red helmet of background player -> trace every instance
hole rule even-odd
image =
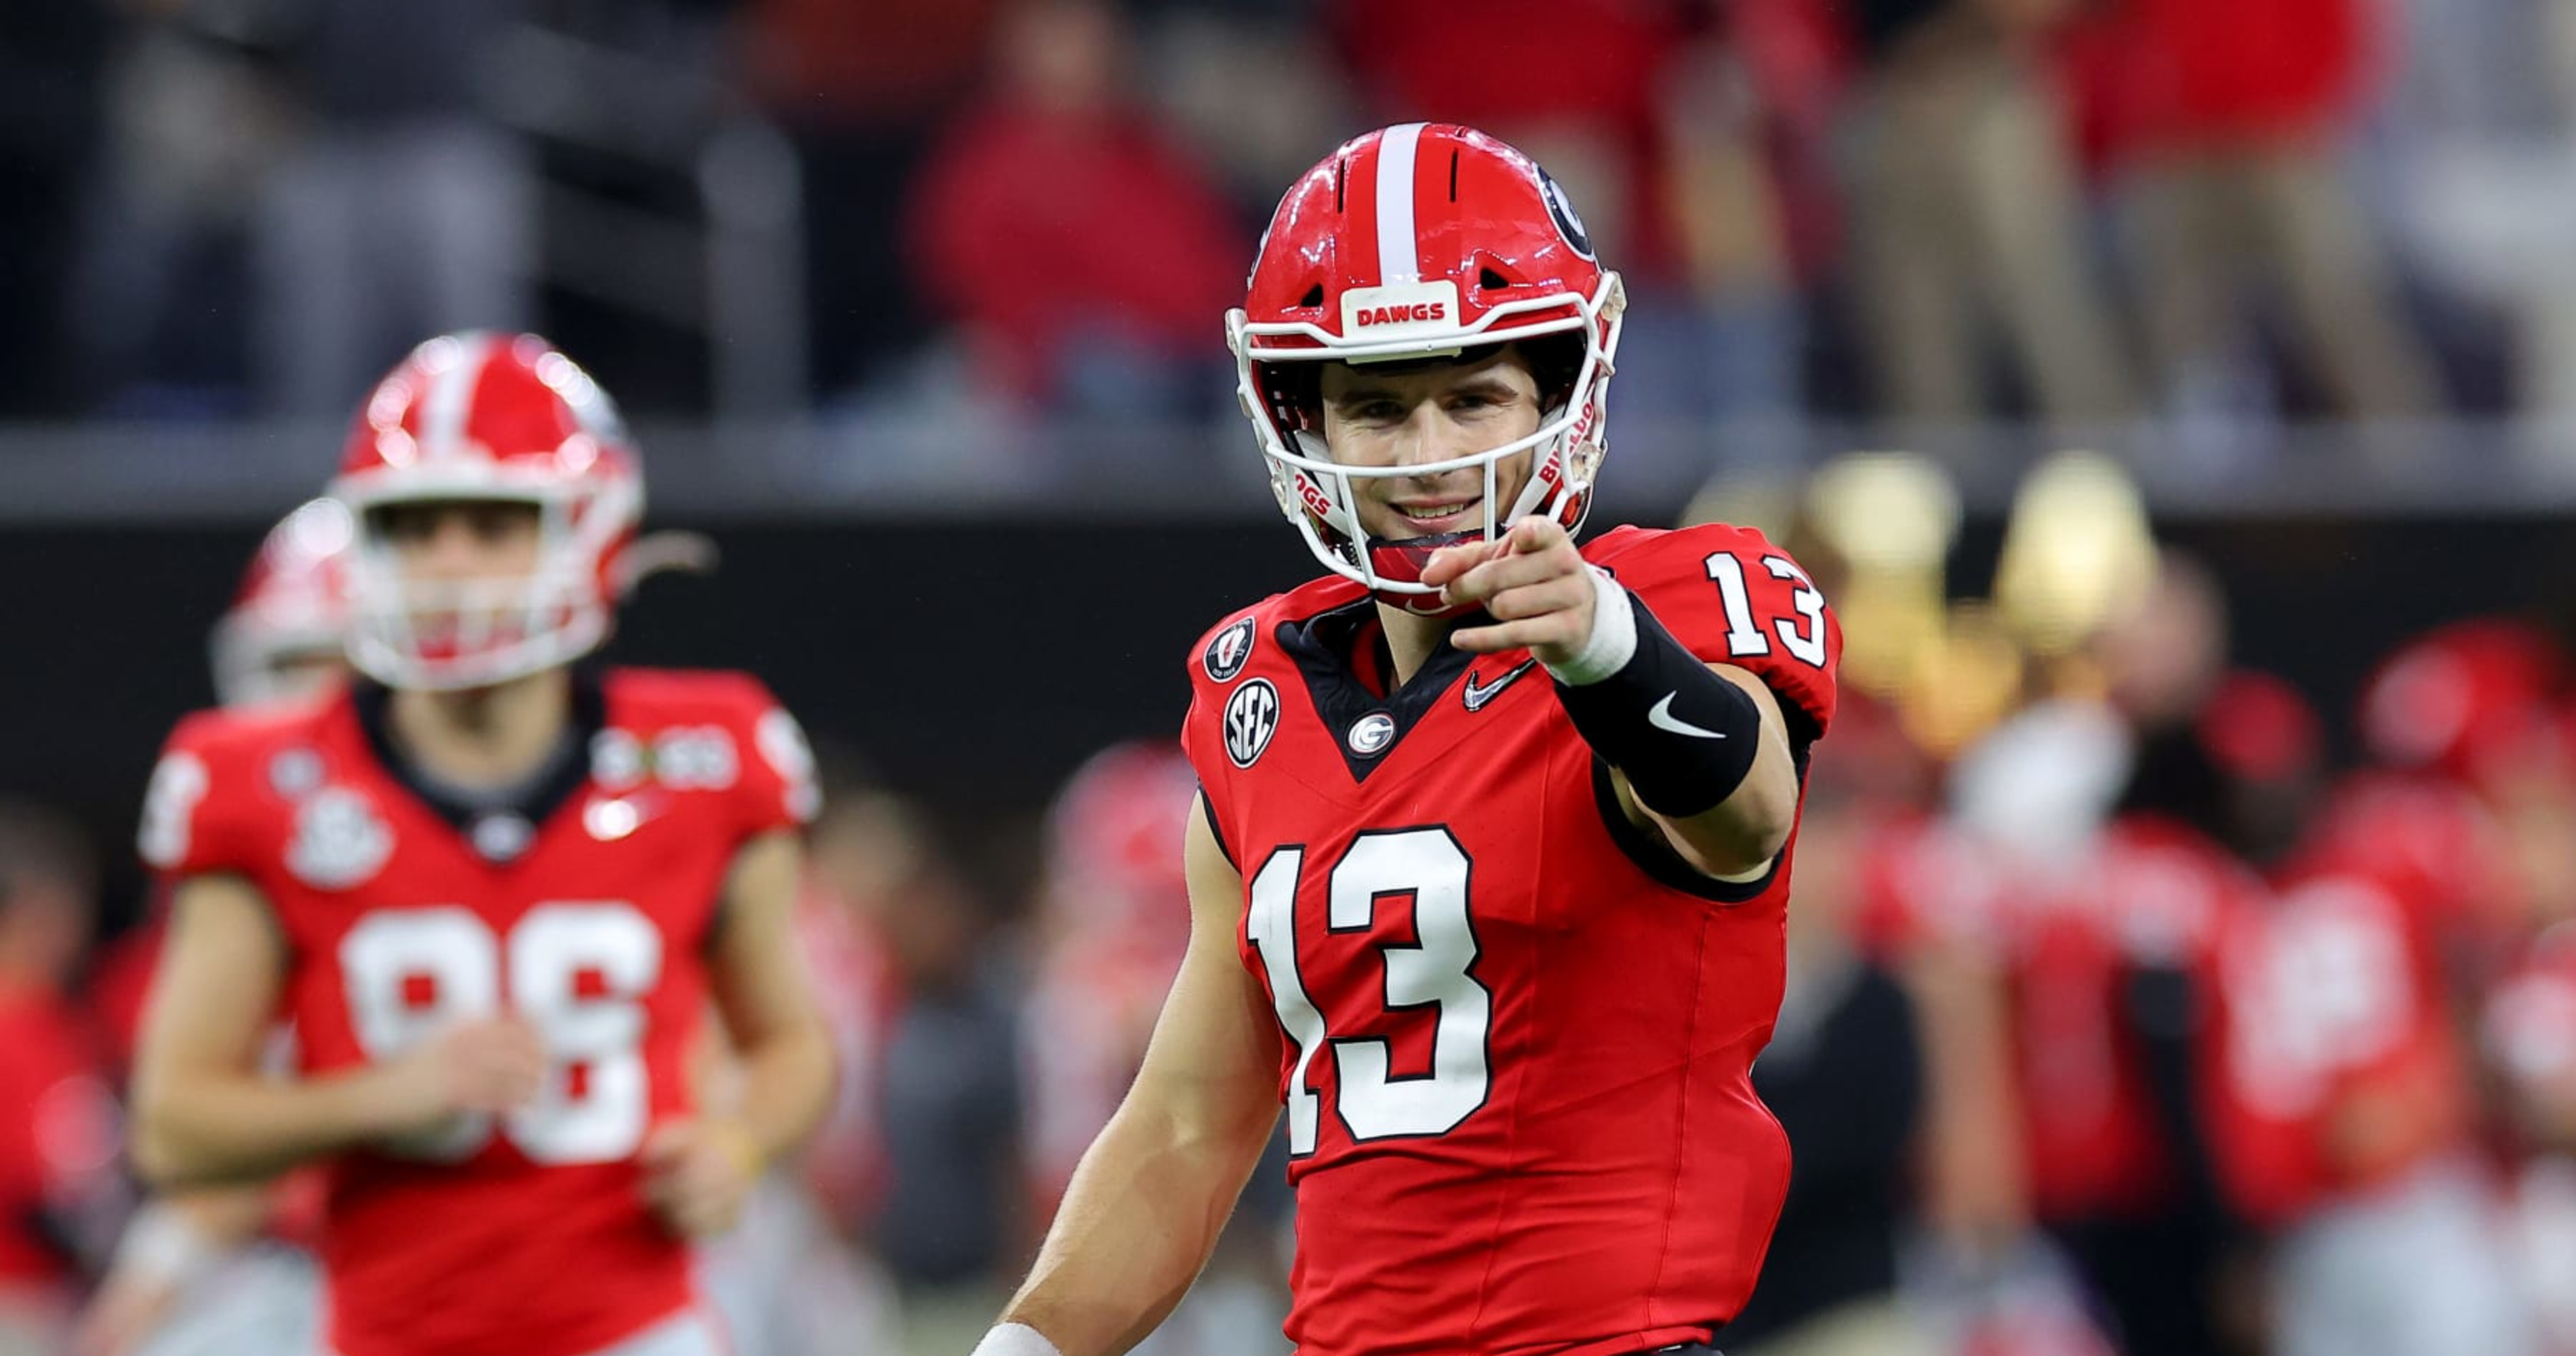
[[[327,658],[335,664],[344,652],[349,610],[348,562],[353,542],[352,517],[344,504],[328,498],[306,502],[273,528],[247,570],[235,602],[211,632],[210,649],[218,700],[228,707],[292,698],[302,690],[296,674],[314,660]]]
[[[1166,742],[1131,741],[1109,747],[1087,760],[1058,793],[1046,817],[1047,898],[1067,928],[1086,938],[1144,951],[1177,950],[1186,943],[1188,928],[1187,884],[1179,848],[1197,792],[1196,774],[1177,746]]]
[[[2385,659],[2366,683],[2359,710],[2362,740],[2374,759],[2394,767],[2429,770],[2479,783],[2542,750],[2547,741],[2535,741],[2566,676],[2566,657],[2542,630],[2515,620],[2490,617],[2450,623],[2410,640]]]
[[[1381,599],[1431,616],[1443,610],[1418,574],[1431,549],[1457,538],[1491,538],[1533,511],[1575,528],[1587,510],[1604,444],[1604,403],[1625,304],[1619,275],[1602,267],[1565,193],[1533,160],[1504,143],[1465,126],[1415,123],[1389,127],[1351,140],[1299,179],[1281,201],[1262,241],[1244,307],[1228,315],[1228,338],[1238,364],[1239,398],[1257,434],[1281,509],[1324,566],[1371,588]],[[1493,449],[1439,463],[1373,468],[1338,466],[1322,440],[1317,386],[1323,360],[1361,364],[1455,357],[1505,342],[1519,342],[1539,380],[1543,412],[1537,432]],[[1357,517],[1352,481],[1478,469],[1485,477],[1482,532],[1392,541],[1369,538]],[[1513,504],[1496,503],[1500,464],[1525,452],[1532,457],[1530,478]]]
[[[348,653],[355,667],[392,687],[436,690],[490,685],[565,663],[597,647],[609,634],[619,593],[619,555],[635,537],[642,511],[641,467],[610,399],[579,366],[537,336],[466,332],[429,339],[381,381],[356,416],[331,493],[355,512],[357,549],[350,564],[353,611]],[[537,567],[526,577],[456,582],[405,581],[373,511],[394,503],[511,501],[537,506],[542,534]]]

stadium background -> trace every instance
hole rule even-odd
[[[878,929],[867,1052],[822,1212],[920,1352],[976,1329],[1040,1229],[1058,1142],[1101,1090],[1051,1088],[1043,1028],[1085,997],[1081,933],[1128,925],[1161,885],[1048,806],[1093,753],[1176,728],[1192,639],[1225,611],[1312,573],[1269,505],[1217,326],[1278,188],[1342,137],[1406,116],[1470,120],[1531,149],[1568,185],[1634,296],[1598,524],[1716,513],[1785,533],[1878,653],[1847,678],[1902,734],[1827,741],[1818,766],[1892,822],[1954,804],[1937,774],[2027,707],[2112,693],[2160,542],[2208,566],[2230,664],[2284,678],[2318,719],[2320,776],[2385,761],[2355,717],[2383,660],[2446,622],[2506,616],[2552,647],[2576,615],[2576,253],[2576,14],[2508,0],[743,0],[73,0],[0,12],[0,610],[9,630],[1,795],[66,816],[100,866],[92,949],[15,975],[87,1008],[147,898],[125,846],[158,739],[209,692],[203,640],[264,530],[328,476],[346,407],[413,339],[445,328],[514,324],[553,336],[621,400],[644,448],[652,525],[704,533],[721,552],[713,574],[654,579],[625,610],[616,658],[756,670],[808,724],[858,821],[839,840],[907,863],[817,888],[886,895],[850,916]],[[1907,1340],[1829,1349],[2080,1352],[2117,1318],[2079,1230],[1939,1152],[1921,1105],[1902,1108],[1871,1207],[1901,1222]],[[2432,991],[2473,1077],[2468,1108],[2413,1167],[2471,1172],[2493,1238],[2572,1236],[2539,1205],[2576,1121],[2536,1115],[2499,1065],[2486,1002],[2537,955],[2566,903],[2523,880],[2494,955]],[[99,1273],[129,1198],[105,1133],[0,1168],[11,1219],[54,1219],[0,1277],[42,1333]],[[2261,1286],[2256,1235],[2287,1241],[2406,1174],[2398,1171],[2151,1251]],[[2449,748],[2432,757],[2463,804],[2543,839],[2576,829],[2566,769],[2483,779]],[[2565,1241],[2511,1252],[2528,1285],[2452,1298],[2574,1351]],[[1258,1239],[1226,1268],[1234,1288],[1171,1351],[1261,1352],[1276,1253]],[[2481,730],[2555,731],[2566,699],[2554,661],[2412,700],[2472,703]],[[2576,1043],[2574,999],[2531,1042],[2564,1099]],[[2233,1350],[2264,1350],[2262,1304],[2221,1318]],[[2085,753],[2044,748],[2021,772],[2045,789]],[[1915,959],[1890,942],[1872,960],[1903,978]],[[1118,970],[1105,1009],[1151,982]]]

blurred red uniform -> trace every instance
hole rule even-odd
[[[1750,1292],[1786,1190],[1789,1146],[1749,1085],[1749,1065],[1769,1039],[1782,994],[1790,851],[1765,876],[1736,886],[1693,875],[1638,841],[1608,777],[1529,656],[1444,649],[1391,696],[1368,630],[1378,624],[1368,587],[1334,578],[1275,597],[1212,630],[1192,666],[1195,698],[1184,736],[1218,839],[1247,882],[1240,955],[1265,986],[1286,1036],[1281,1070],[1299,1229],[1288,1336],[1309,1354],[1503,1349],[1578,1356],[1705,1340]],[[1718,525],[1669,532],[1618,529],[1584,547],[1699,657],[1746,666],[1775,690],[1792,729],[1818,736],[1834,716],[1839,634],[1803,572],[1755,532]]]
[[[1187,945],[1189,912],[1185,878],[1172,844],[1181,841],[1196,789],[1196,775],[1176,747],[1126,743],[1086,761],[1059,795],[1049,815],[1044,950],[1023,1017],[1022,1040],[1030,1164],[1038,1212],[1051,1215],[1082,1156],[1133,1082],[1165,995]]]
[[[14,1295],[64,1297],[76,1279],[73,1225],[113,1180],[117,1122],[102,1045],[86,1017],[61,994],[47,988],[0,994],[0,1113],[0,1307]]]
[[[887,1173],[877,1107],[884,1049],[899,999],[898,983],[882,940],[824,887],[810,884],[796,916],[798,943],[812,976],[817,1000],[831,1033],[836,1059],[835,1095],[830,1110],[802,1153],[805,1177],[835,1219],[845,1221],[871,1218],[878,1206]]]
[[[2160,1118],[2126,991],[2130,977],[2144,969],[2179,972],[2206,992],[2212,942],[2221,923],[2256,894],[2257,883],[2229,854],[2188,829],[2153,817],[2131,816],[2114,822],[2070,880],[2030,893],[2021,912],[2013,960],[2017,1064],[2034,1207],[2042,1218],[2062,1220],[2129,1215],[2165,1206],[2179,1182],[2170,1127]]]
[[[2187,828],[2147,815],[2115,820],[2077,861],[2052,866],[2020,861],[1946,821],[1924,820],[1885,836],[1869,868],[1867,935],[1873,948],[1890,955],[1925,946],[1964,947],[1989,959],[2010,1000],[2013,1072],[2032,1210],[2042,1220],[2065,1221],[2134,1214],[2164,1207],[2176,1184],[2168,1128],[2159,1117],[2125,996],[2127,979],[2146,967],[2180,972],[2209,994],[2220,940],[2260,901],[2259,883],[2231,855]]]
[[[536,1101],[506,1118],[461,1120],[435,1136],[348,1153],[332,1165],[321,1250],[330,1282],[332,1344],[345,1356],[425,1351],[551,1356],[596,1349],[691,1304],[690,1250],[647,1212],[635,1157],[654,1125],[692,1109],[687,1061],[707,999],[704,951],[724,876],[745,841],[810,815],[814,793],[801,735],[754,680],[734,675],[612,670],[576,679],[575,720],[587,757],[556,769],[529,809],[454,820],[389,757],[382,688],[360,687],[319,705],[183,722],[154,777],[141,840],[148,861],[175,876],[228,871],[246,877],[270,903],[291,955],[282,1015],[295,1024],[301,1067],[315,1073],[391,1059],[446,1021],[508,1008],[538,1026],[554,1068]]]

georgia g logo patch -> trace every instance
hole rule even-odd
[[[1249,768],[1265,750],[1275,733],[1279,722],[1280,704],[1276,689],[1268,680],[1256,678],[1236,691],[1226,704],[1223,715],[1223,741],[1230,760],[1239,768]]]
[[[1203,669],[1212,681],[1222,683],[1230,681],[1241,672],[1253,648],[1254,618],[1247,616],[1218,632],[1208,643],[1202,654]]]

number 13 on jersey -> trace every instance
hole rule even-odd
[[[1354,1141],[1441,1135],[1453,1130],[1485,1103],[1491,1079],[1488,1045],[1492,994],[1469,972],[1479,953],[1469,910],[1470,859],[1445,826],[1360,833],[1329,873],[1325,936],[1303,938],[1308,946],[1373,947],[1383,963],[1382,1001],[1372,1005],[1377,1017],[1396,1010],[1430,1009],[1435,1033],[1428,1074],[1395,1075],[1387,1039],[1333,1035],[1326,1016],[1309,994],[1300,969],[1296,892],[1307,849],[1285,845],[1274,850],[1250,883],[1246,930],[1269,980],[1278,1019],[1298,1050],[1285,1095],[1291,1153],[1303,1156],[1317,1149],[1322,1100],[1311,1084],[1311,1064],[1329,1046],[1336,1074],[1338,1115]],[[1381,904],[1407,904],[1416,945],[1371,943]],[[1344,1014],[1336,1020],[1345,1027],[1371,1020],[1366,1014]]]

